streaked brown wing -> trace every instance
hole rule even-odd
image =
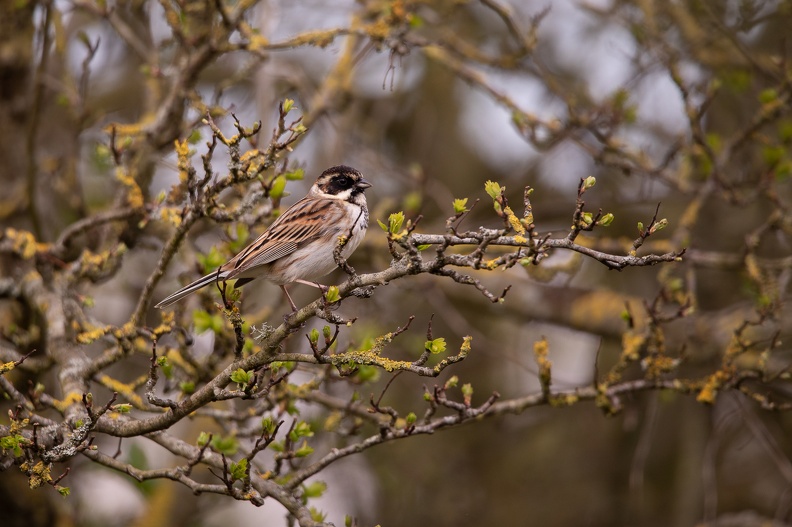
[[[231,279],[255,267],[269,263],[288,255],[314,240],[321,237],[339,221],[344,212],[343,205],[333,200],[318,200],[305,197],[289,208],[258,238],[222,267],[222,271],[228,271],[227,279]]]

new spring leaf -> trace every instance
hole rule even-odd
[[[468,210],[466,206],[468,199],[466,198],[459,199],[454,199],[453,203],[454,214],[460,214]]]
[[[425,349],[429,351],[430,353],[435,354],[443,353],[446,349],[446,345],[445,338],[437,338],[433,340],[426,341],[425,345]]]
[[[503,190],[499,184],[490,180],[485,182],[485,190],[490,197],[494,200],[496,200],[500,197]]]
[[[403,211],[398,211],[400,212],[390,214],[388,219],[388,223],[387,225],[382,222],[378,219],[378,223],[383,230],[393,235],[398,234],[401,230],[405,217]]]

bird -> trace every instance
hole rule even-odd
[[[319,176],[306,195],[280,215],[257,239],[219,268],[171,294],[156,304],[155,308],[165,308],[209,284],[236,279],[235,288],[258,278],[265,278],[281,287],[294,312],[297,308],[285,286],[295,282],[322,288],[314,280],[329,273],[337,267],[334,252],[341,236],[348,238],[340,254],[347,259],[358,246],[364,237],[369,223],[369,214],[364,191],[372,186],[357,169],[344,165],[339,165],[327,169]]]

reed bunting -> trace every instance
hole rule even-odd
[[[344,258],[349,257],[362,240],[367,230],[369,215],[364,191],[371,186],[356,169],[342,165],[327,169],[319,177],[306,196],[285,211],[265,232],[238,254],[219,268],[170,295],[157,304],[157,308],[167,307],[199,289],[213,283],[235,279],[235,287],[239,287],[255,279],[262,277],[280,285],[293,310],[298,310],[285,287],[288,283],[297,282],[315,286],[319,285],[310,281],[329,273],[337,266],[333,254],[341,236],[349,236],[348,240],[341,253]]]

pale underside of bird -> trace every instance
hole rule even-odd
[[[290,283],[297,282],[317,286],[315,280],[333,271],[337,266],[334,253],[341,237],[345,237],[346,242],[341,251],[342,258],[348,258],[364,238],[367,229],[369,217],[364,191],[371,186],[356,169],[342,165],[327,169],[320,175],[306,196],[287,209],[264,233],[224,265],[170,295],[157,304],[156,308],[164,308],[210,284],[236,279],[235,287],[239,287],[257,278],[264,278],[280,286],[294,311],[297,309],[285,286]]]

